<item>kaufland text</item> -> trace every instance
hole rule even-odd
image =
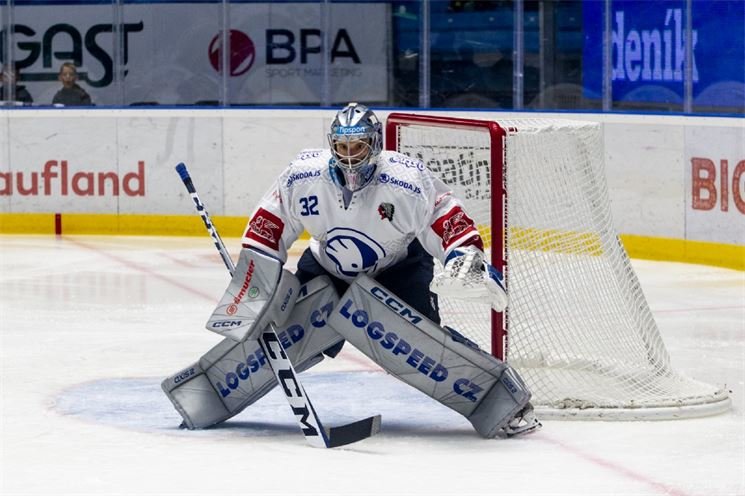
[[[25,170],[19,171],[0,172],[0,196],[18,195],[23,196],[49,196],[53,195],[70,196],[145,196],[145,161],[138,161],[136,171],[122,172],[118,173],[113,171],[86,171],[76,166],[73,171],[66,160],[50,160],[45,163],[40,171]]]

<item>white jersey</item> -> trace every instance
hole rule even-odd
[[[372,277],[407,257],[407,246],[417,238],[428,253],[442,261],[455,247],[474,244],[483,250],[482,241],[472,220],[466,215],[459,200],[453,197],[449,188],[418,160],[396,152],[384,151],[379,155],[374,175],[365,187],[353,193],[346,208],[343,193],[329,165],[332,159],[330,150],[303,150],[280,176],[276,185],[264,197],[252,215],[243,238],[243,246],[257,248],[286,262],[288,248],[306,230],[311,236],[310,249],[317,261],[331,274],[343,280],[352,281],[361,271]]]

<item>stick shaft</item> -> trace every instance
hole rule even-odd
[[[337,447],[364,439],[377,433],[380,428],[380,416],[378,415],[347,425],[327,429],[323,425],[297,376],[295,369],[280,342],[273,325],[271,324],[259,337],[259,343],[273,373],[282,389],[307,442],[315,447]],[[185,164],[179,163],[176,168],[194,203],[215,245],[232,277],[235,270],[235,265],[208,213],[196,191]]]
[[[315,447],[330,447],[328,436],[299,380],[290,360],[281,345],[272,324],[259,337],[259,343],[276,378],[283,390],[298,423],[308,443]],[[201,201],[191,179],[185,164],[180,163],[175,167],[193,200],[197,211],[201,217],[232,278],[235,266],[204,205]]]
[[[175,167],[180,176],[195,205],[195,207],[214,242],[215,246],[231,276],[233,275],[235,268],[233,261],[220,236],[212,221],[210,216],[204,205],[198,195],[192,181],[185,164],[180,163]]]

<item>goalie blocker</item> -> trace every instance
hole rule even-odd
[[[360,275],[349,287],[332,314],[329,323],[334,330],[390,373],[464,416],[470,421],[478,433],[487,438],[496,437],[500,431],[509,436],[530,432],[540,427],[529,402],[531,394],[515,370],[482,350],[458,333],[441,327],[420,315],[380,284],[365,275]]]

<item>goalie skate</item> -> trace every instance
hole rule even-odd
[[[504,433],[509,437],[524,435],[534,432],[540,429],[542,425],[535,415],[535,414],[532,404],[528,403],[503,429]]]

